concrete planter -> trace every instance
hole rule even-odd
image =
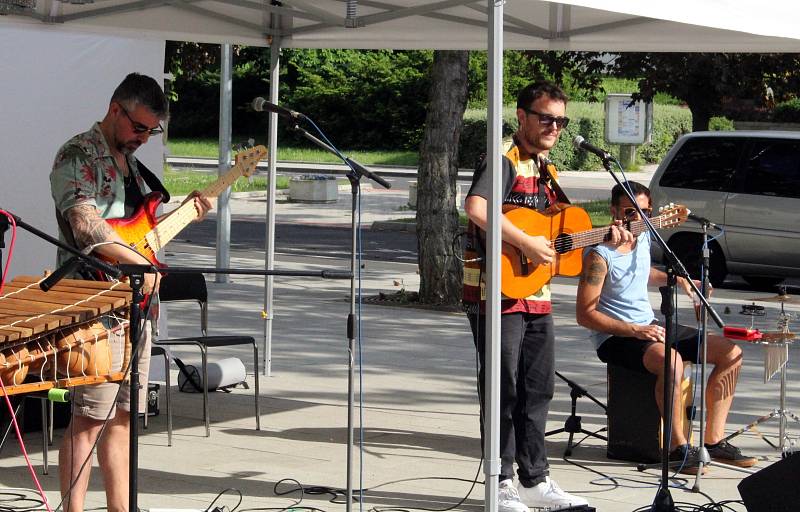
[[[338,201],[338,185],[335,176],[313,175],[305,175],[291,178],[289,185],[289,200],[293,202],[322,203],[333,203]]]
[[[410,190],[408,190],[409,194],[408,203],[409,208],[415,210],[417,205],[417,181],[410,181],[408,185]]]

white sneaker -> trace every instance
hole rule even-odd
[[[499,482],[498,497],[498,512],[529,512],[529,508],[522,502],[516,488],[513,485],[513,481],[509,479]]]
[[[534,510],[542,509],[545,510],[559,510],[565,508],[588,505],[588,501],[582,498],[571,495],[561,489],[550,477],[546,477],[545,482],[542,482],[535,486],[527,488],[520,485],[518,493],[519,497],[524,504]]]

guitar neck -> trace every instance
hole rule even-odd
[[[611,227],[606,226],[582,232],[570,234],[571,247],[575,249],[596,245],[609,240]],[[642,220],[631,222],[627,225],[628,229],[635,237],[647,230],[646,223]],[[649,219],[655,228],[661,228],[664,220],[663,216],[660,216]]]
[[[154,252],[157,252],[177,235],[187,225],[197,218],[197,211],[192,200],[188,201],[172,212],[160,222],[146,235],[145,239]],[[240,177],[243,173],[241,166],[237,165],[201,191],[201,195],[209,199],[215,199]]]

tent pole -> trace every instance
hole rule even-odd
[[[485,511],[497,512],[500,467],[499,450],[500,378],[500,274],[502,181],[501,164],[501,150],[503,99],[503,1],[488,0],[489,24],[488,30],[487,99],[488,103],[487,124],[487,156],[488,170],[492,178],[487,227],[488,259],[486,266],[488,280],[486,313],[485,338],[489,343],[485,348],[486,377],[484,404],[484,434]]]
[[[230,169],[231,153],[232,111],[232,44],[226,43],[221,45],[220,82],[219,140],[218,175],[222,176]],[[229,187],[220,194],[218,200],[217,225],[216,268],[230,268],[230,226],[231,222],[230,201],[231,188]],[[220,283],[230,282],[229,275],[220,273],[215,275],[215,282]]]
[[[278,115],[270,112],[268,135],[268,192],[267,196],[265,270],[274,270],[274,246],[276,175],[277,157],[277,129]],[[271,376],[272,325],[273,315],[273,276],[269,275],[265,277],[264,308],[264,346],[262,351],[264,359],[262,367],[264,375]],[[269,101],[278,105],[280,61],[280,38],[275,36],[270,47],[270,88]]]

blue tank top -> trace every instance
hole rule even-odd
[[[584,254],[594,251],[606,261],[608,269],[597,307],[598,311],[618,320],[639,325],[648,325],[656,318],[649,300],[647,288],[651,266],[650,251],[651,243],[649,233],[645,232],[639,235],[635,248],[630,253],[621,253],[614,249],[604,245],[586,248]],[[612,335],[607,333],[590,330],[590,337],[596,349]]]

